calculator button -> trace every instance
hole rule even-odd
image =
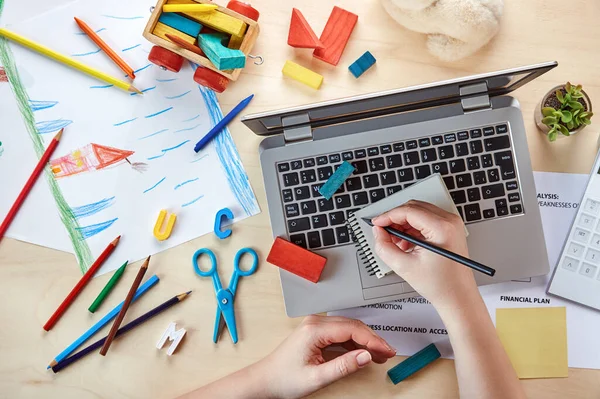
[[[580,271],[580,274],[590,278],[593,278],[596,273],[597,269],[597,267],[589,264],[588,263],[584,263]]]
[[[585,259],[590,262],[598,264],[600,261],[600,252],[592,249],[588,249]]]
[[[588,229],[592,229],[596,218],[593,217],[589,215],[583,214],[582,213],[577,224],[580,226]]]
[[[596,234],[594,234],[594,235],[591,242],[591,246],[595,247],[596,248],[600,248],[600,235]]]
[[[593,214],[596,215],[600,209],[600,202],[591,199],[587,199],[584,208],[585,211]]]
[[[587,231],[579,228],[576,228],[573,235],[573,240],[582,243],[586,244],[589,240],[590,232]]]
[[[576,272],[575,271],[577,270],[579,263],[580,262],[576,260],[568,257],[565,257],[562,263],[562,267],[565,269]]]
[[[581,245],[574,243],[570,243],[569,247],[568,248],[567,254],[578,258],[582,256],[585,249],[585,247]]]

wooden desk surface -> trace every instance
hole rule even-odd
[[[108,357],[91,356],[56,376],[44,368],[52,358],[124,297],[129,284],[122,283],[97,314],[91,316],[86,309],[110,276],[96,277],[51,332],[45,333],[41,326],[80,277],[73,255],[5,239],[0,248],[0,398],[170,398],[198,387],[258,360],[271,351],[302,319],[288,319],[284,312],[277,269],[263,261],[257,274],[241,280],[236,308],[240,342],[234,347],[226,336],[217,346],[211,342],[215,307],[214,295],[210,279],[199,279],[192,270],[191,257],[196,248],[208,246],[218,254],[223,278],[229,281],[235,250],[250,245],[265,259],[272,240],[257,151],[260,139],[236,121],[230,127],[263,212],[234,226],[233,236],[224,242],[208,235],[153,257],[149,274],[158,273],[161,283],[129,310],[127,321],[176,294],[191,289],[195,291],[189,299],[114,343]],[[550,144],[537,130],[533,121],[533,109],[546,90],[568,80],[583,84],[592,99],[600,101],[600,57],[597,40],[600,35],[600,2],[584,0],[507,0],[500,33],[487,47],[472,57],[456,63],[441,63],[425,51],[425,37],[402,28],[386,14],[377,0],[342,0],[334,3],[360,15],[359,21],[337,69],[312,58],[310,50],[295,50],[286,45],[291,7],[299,7],[316,32],[321,32],[332,6],[321,0],[255,0],[253,5],[261,11],[260,23],[261,31],[254,53],[265,56],[265,65],[247,67],[239,81],[220,97],[224,111],[228,111],[243,97],[255,92],[256,97],[247,109],[248,113],[463,76],[556,59],[559,67],[513,93],[522,106],[534,170],[588,173],[595,155],[600,119],[577,136]],[[426,371],[396,387],[387,380],[385,371],[403,358],[399,357],[382,366],[369,366],[354,376],[333,385],[313,396],[317,398],[342,397],[455,398],[458,394],[453,361],[439,360]],[[531,380],[522,382],[530,398],[600,398],[600,370],[570,369],[568,379]],[[324,75],[322,90],[316,91],[282,78],[281,69],[286,59],[294,60]],[[177,321],[189,331],[176,356],[168,357],[153,347],[170,321]],[[367,49],[377,58],[377,66],[357,80],[347,71],[347,66]],[[131,281],[137,268],[129,267],[124,280]]]

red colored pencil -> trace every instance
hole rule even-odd
[[[114,240],[112,241],[96,260],[80,280],[63,301],[61,304],[43,327],[46,332],[50,330],[68,308],[94,275],[96,272],[115,249],[121,237],[120,235]]]
[[[0,226],[0,242],[24,201],[36,182],[39,176],[45,167],[53,153],[58,145],[64,129],[61,129],[55,136],[40,159],[33,172],[28,180],[5,218]]]

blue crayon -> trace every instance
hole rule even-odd
[[[352,174],[355,169],[348,161],[344,161],[321,187],[320,186],[319,192],[325,199],[329,200],[334,194],[343,184],[346,179]]]

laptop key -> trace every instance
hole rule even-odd
[[[316,197],[320,197],[322,196],[320,192],[319,191],[322,184],[313,184],[315,185],[311,185],[311,190],[313,198]]]
[[[443,137],[441,136],[435,136],[431,138],[431,141],[434,146],[435,145],[443,144]]]
[[[315,165],[315,159],[313,158],[308,158],[304,160],[303,159],[303,164],[305,168],[314,167]]]
[[[468,144],[466,143],[459,143],[455,145],[456,149],[456,155],[459,156],[465,156],[469,154]]]
[[[296,219],[288,220],[288,232],[293,233],[310,229],[310,222],[308,217],[304,217]]]
[[[338,243],[343,244],[341,243],[346,243],[350,241],[350,238],[348,230],[345,226],[340,226],[342,227],[337,227],[335,230],[337,238]]]
[[[373,203],[374,203],[384,198],[385,198],[385,192],[383,188],[378,189],[369,191],[369,196],[372,204]]]
[[[425,162],[432,162],[437,160],[436,152],[434,148],[431,148],[427,149],[421,150],[421,159]]]
[[[485,139],[484,142],[486,151],[493,151],[508,148],[510,148],[510,140],[508,135],[504,135],[502,136],[498,136],[491,138]]]
[[[294,170],[301,169],[302,167],[302,162],[301,160],[291,161],[291,169]]]
[[[406,142],[406,149],[408,150],[415,149],[419,146],[418,145],[416,140],[411,140]]]
[[[467,174],[462,174],[455,176],[456,180],[457,188],[462,188],[472,186],[472,179],[470,173],[465,173]]]
[[[360,159],[358,158],[363,158],[367,156],[366,151],[365,149],[361,149],[359,150],[355,150],[354,153],[355,158]]]
[[[452,143],[456,141],[456,135],[453,133],[449,133],[451,134],[446,134],[444,135],[444,139],[445,143]]]
[[[481,155],[481,162],[483,167],[485,168],[493,166],[492,154],[485,154],[483,155]]]
[[[319,211],[319,212],[323,212],[333,210],[334,208],[333,201],[332,199],[326,200],[325,198],[321,198],[317,200]]]
[[[298,204],[287,204],[286,206],[285,204],[285,209],[286,217],[291,218],[295,217],[300,216],[300,213]]]
[[[476,155],[475,157],[471,157],[467,158],[467,164],[468,170],[472,170],[479,169],[480,167],[479,159]]]
[[[301,182],[304,184],[316,182],[317,178],[314,170],[310,169],[306,170],[304,170],[300,172],[300,176]]]
[[[515,181],[511,181],[513,182],[506,182],[506,190],[511,191],[509,190],[514,190],[518,189],[518,183]]]
[[[508,207],[498,207],[497,206],[496,211],[499,217],[500,216],[504,216],[508,215]]]
[[[320,156],[316,158],[317,165],[323,165],[328,163],[328,161],[327,156]]]
[[[455,187],[455,185],[453,176],[448,176],[443,178],[445,184],[448,190],[453,190]]]
[[[414,176],[413,171],[411,168],[406,168],[404,169],[400,169],[398,172],[398,178],[399,182],[407,182],[413,180],[414,180]]]
[[[327,227],[328,224],[327,219],[327,215],[325,214],[320,214],[318,215],[314,215],[311,217],[312,221],[313,228],[318,228]]]
[[[474,129],[470,130],[470,135],[471,139],[479,138],[482,137],[482,133],[481,129]]]
[[[301,186],[303,187],[298,187],[294,189],[295,196],[296,200],[301,200],[310,198],[310,190],[308,186]]]
[[[284,202],[288,202],[293,201],[293,191],[290,189],[286,189],[282,190],[282,198]]]
[[[388,185],[393,184],[397,182],[396,175],[394,171],[388,171],[380,173],[380,178],[382,186],[383,185]]]
[[[342,195],[341,195],[334,197],[334,202],[336,206],[337,209],[340,209],[350,207],[351,205],[350,195],[346,194]]]
[[[315,232],[310,232],[307,234],[308,240],[308,244],[309,248],[317,248],[321,246],[321,244],[320,235],[318,231],[313,231]]]
[[[328,158],[330,163],[334,163],[341,162],[341,158],[340,154],[330,154]]]
[[[478,171],[473,173],[474,183],[477,185],[481,185],[487,183],[487,180],[485,171]]]
[[[401,185],[397,185],[395,186],[387,187],[386,190],[386,192],[388,196],[393,194],[397,192],[402,190],[402,186]]]
[[[418,140],[419,147],[427,147],[431,145],[431,142],[429,138],[422,138]]]
[[[483,210],[483,216],[485,219],[494,218],[495,216],[495,210],[491,208],[492,209],[487,209]]]
[[[478,203],[474,203],[476,204],[469,204],[464,206],[464,212],[466,221],[469,222],[479,220],[482,218],[480,208]]]
[[[296,172],[291,172],[293,173],[288,173],[283,175],[284,186],[287,187],[293,186],[299,184],[299,180],[298,173]]]
[[[458,206],[456,207],[459,214],[461,218],[464,222],[464,217],[463,210],[461,206]]]
[[[495,127],[496,131],[497,134],[501,134],[506,133],[508,132],[508,128],[507,124],[503,124]]]
[[[354,191],[362,189],[362,186],[360,177],[351,177],[346,180],[345,183],[347,191]]]
[[[490,169],[487,171],[488,177],[489,182],[496,182],[500,180],[500,178],[499,173],[497,168],[493,168],[495,169]]]
[[[368,171],[367,161],[363,160],[358,161],[352,162],[352,166],[353,165],[355,169],[353,173],[354,174],[360,174],[367,173]]]
[[[473,154],[477,154],[483,152],[483,148],[481,140],[470,141],[471,153]]]
[[[448,166],[447,162],[442,162],[438,163],[435,163],[432,165],[433,173],[441,173],[439,174],[444,175],[448,174]]]
[[[450,194],[455,204],[462,204],[467,202],[466,196],[464,190],[457,190],[459,191],[454,191],[450,192]]]
[[[504,151],[502,152],[498,152],[494,154],[494,158],[496,166],[499,166],[500,170],[500,174],[503,180],[511,179],[515,178],[516,174],[513,159],[513,154],[509,151]]]
[[[483,199],[487,199],[500,197],[505,195],[504,186],[500,183],[501,184],[495,184],[481,187]]]
[[[454,151],[452,146],[451,145],[449,146],[442,146],[438,148],[438,153],[440,161],[441,160],[451,158],[455,157],[454,156]]]
[[[457,133],[457,137],[459,141],[466,140],[470,139],[469,138],[469,134],[468,131],[461,131]]]
[[[303,215],[312,214],[317,212],[316,203],[313,199],[309,201],[305,201],[300,203],[300,205],[301,211]]]
[[[520,201],[520,194],[517,192],[513,192],[515,193],[509,193],[508,196],[508,200],[509,202],[513,202]]]
[[[346,161],[353,160],[353,154],[350,150],[349,152],[343,152],[342,155],[342,159]]]
[[[352,197],[354,205],[355,206],[367,205],[368,203],[368,196],[366,192],[360,192],[356,193],[352,193]]]
[[[404,153],[404,164],[407,166],[415,164],[417,164],[420,162],[419,155],[417,151],[412,151],[410,152]]]
[[[523,213],[522,212],[522,206],[519,204],[514,204],[516,205],[511,205],[510,208],[511,214]]]
[[[290,242],[306,249],[307,247],[306,237],[304,233],[300,234],[290,235]]]
[[[392,146],[388,144],[389,145],[386,145],[380,146],[380,150],[381,154],[388,154],[392,152]]]
[[[394,142],[393,147],[394,152],[398,152],[403,151],[405,150],[405,146],[404,143],[395,143]]]
[[[379,171],[385,169],[385,162],[383,157],[379,157],[377,158],[373,158],[369,159],[369,163],[370,171],[372,172]]]
[[[281,172],[286,172],[290,170],[290,166],[289,163],[286,162],[278,164],[278,171]]]
[[[390,155],[386,157],[386,162],[389,169],[400,167],[402,166],[402,156],[399,154],[393,154],[395,155]]]
[[[495,205],[497,208],[500,207],[507,207],[507,203],[506,199],[502,198],[502,199],[495,200]]]
[[[335,239],[334,230],[332,229],[326,229],[321,231],[322,240],[323,246],[327,246],[334,245],[335,243]]]
[[[418,179],[422,179],[431,175],[431,169],[429,165],[423,165],[415,167],[415,172],[417,180]]]
[[[473,188],[471,188],[467,189],[467,196],[469,201],[472,202],[478,201],[481,199],[480,192],[479,188],[475,187]]]
[[[483,135],[485,136],[489,136],[494,135],[494,128],[492,127],[484,127],[483,130]]]
[[[464,160],[465,159],[457,159],[449,161],[450,167],[450,172],[452,173],[456,173],[465,172],[466,170],[466,166]]]
[[[335,226],[335,225],[339,225],[345,223],[346,218],[345,220],[344,212],[342,211],[339,211],[331,213],[328,214],[330,225]]]
[[[404,185],[404,189],[405,189],[411,186],[412,185],[413,185],[417,182],[412,182]]]
[[[379,182],[378,175],[376,174],[373,174],[369,175],[363,176],[363,182],[364,188],[370,188],[379,186]]]
[[[333,168],[330,166],[327,166],[323,167],[317,168],[317,175],[319,180],[324,181],[328,179],[333,173]]]
[[[376,147],[371,147],[367,149],[367,153],[370,157],[371,156],[379,155],[379,149]]]

